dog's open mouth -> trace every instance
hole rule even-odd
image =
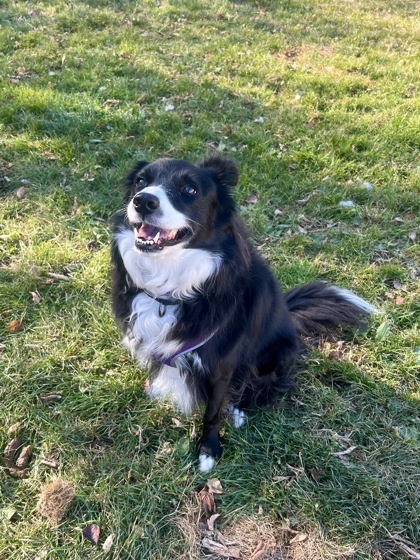
[[[136,241],[136,247],[141,250],[146,252],[163,250],[162,249],[167,246],[172,246],[184,241],[191,236],[191,230],[187,228],[176,229],[168,230],[144,223],[139,223],[134,225]]]

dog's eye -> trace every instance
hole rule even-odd
[[[137,179],[136,186],[140,188],[144,188],[147,184],[146,180],[142,177],[141,177]]]
[[[180,190],[181,192],[189,195],[195,195],[197,192],[197,190],[193,187],[189,185],[185,185],[180,188]]]

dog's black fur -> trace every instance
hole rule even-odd
[[[283,294],[268,265],[253,246],[237,214],[231,190],[237,183],[238,175],[235,163],[215,155],[196,166],[181,160],[159,160],[150,164],[139,162],[128,176],[123,211],[116,216],[112,255],[114,267],[113,307],[125,333],[132,342],[128,344],[135,355],[142,347],[142,340],[133,340],[133,323],[139,316],[134,314],[133,299],[146,290],[149,297],[157,297],[155,313],[165,307],[166,298],[175,295],[173,323],[164,341],[203,341],[211,334],[211,338],[195,350],[175,361],[195,402],[206,404],[199,454],[216,458],[220,456],[219,429],[227,403],[243,410],[272,402],[278,394],[293,387],[295,364],[301,349],[300,337],[327,334],[333,329],[345,329],[358,325],[372,310],[368,304],[350,292],[316,282],[299,287]],[[182,295],[177,289],[170,294],[145,285],[130,276],[127,267],[139,255],[138,268],[147,259],[155,259],[157,270],[167,252],[166,266],[171,267],[171,262],[192,249],[200,249],[199,255],[215,255],[219,260],[218,268],[193,288],[193,294]],[[184,216],[188,226],[179,230],[180,239],[156,244],[149,239],[170,220],[153,193],[164,191],[173,209]],[[151,373],[151,382],[161,374],[162,361],[156,352],[146,356]],[[137,230],[133,238],[134,253],[123,257],[118,235],[127,237]],[[173,227],[168,222],[160,237]],[[128,218],[126,209],[132,203]],[[172,244],[179,245],[175,253]]]

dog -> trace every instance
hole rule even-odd
[[[203,472],[210,471],[221,454],[219,436],[220,426],[229,407],[236,428],[244,423],[245,410],[274,402],[278,394],[292,389],[295,379],[295,366],[302,347],[301,338],[328,334],[334,329],[347,329],[358,326],[375,310],[370,304],[350,291],[320,282],[310,283],[283,293],[271,270],[250,241],[246,230],[238,215],[232,191],[238,181],[238,171],[234,161],[214,155],[195,165],[184,160],[160,159],[151,163],[139,161],[127,177],[123,209],[116,215],[112,242],[113,280],[113,309],[124,333],[124,344],[138,360],[151,371],[147,390],[150,397],[170,401],[177,408],[189,415],[200,403],[205,405],[201,439],[199,445],[199,469]]]

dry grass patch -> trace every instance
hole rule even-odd
[[[325,537],[319,528],[315,527],[308,529],[298,530],[290,528],[287,520],[277,521],[263,512],[242,517],[232,521],[227,520],[221,515],[215,523],[214,527],[209,531],[209,520],[206,521],[195,499],[191,497],[175,518],[174,523],[183,536],[185,551],[179,560],[220,560],[220,558],[238,558],[246,560],[327,560],[352,558],[355,551],[352,547],[341,546]]]
[[[42,487],[37,507],[37,511],[53,525],[58,526],[66,514],[74,497],[74,487],[70,482],[62,480],[56,480],[47,484]]]

